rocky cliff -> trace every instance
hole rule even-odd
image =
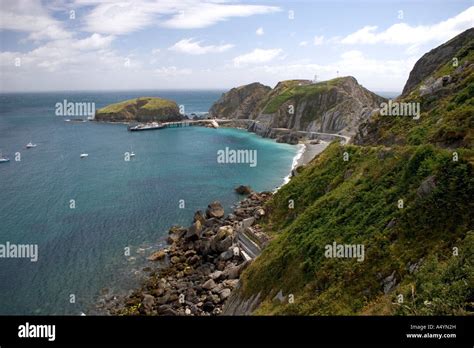
[[[273,239],[241,276],[239,285],[230,297],[223,314],[292,315],[472,315],[474,264],[474,211],[471,200],[474,195],[474,151],[473,147],[474,111],[474,78],[472,40],[466,33],[442,46],[456,41],[457,50],[450,50],[458,59],[458,66],[452,66],[452,56],[447,55],[440,67],[417,75],[419,83],[409,82],[408,93],[395,101],[420,103],[421,117],[417,119],[376,113],[361,128],[353,144],[344,145],[333,143],[306,166],[271,198],[264,207],[267,213],[261,224]]]
[[[209,112],[210,117],[217,118],[240,119],[253,119],[258,113],[261,100],[271,91],[271,88],[259,83],[250,84],[231,89],[231,90],[223,94],[219,100],[213,104]]]
[[[448,62],[453,62],[456,58],[459,62],[463,57],[458,54],[461,48],[471,41],[471,50],[474,49],[472,45],[472,41],[474,38],[474,28],[471,28],[445,43],[422,56],[417,62],[412,70],[404,87],[402,95],[407,95],[424,80]]]
[[[375,108],[379,107],[384,98],[378,96],[359,85],[356,79],[352,77],[342,77],[327,81],[315,83],[308,80],[291,80],[279,82],[274,89],[264,88],[256,89],[255,84],[239,87],[240,94],[245,94],[251,103],[246,101],[239,105],[235,89],[228,92],[211,108],[212,117],[235,118],[248,118],[255,121],[249,125],[249,130],[266,137],[279,138],[282,134],[282,130],[330,133],[338,133],[351,136],[355,133],[359,124],[369,118]],[[286,133],[285,138],[290,138]]]
[[[128,122],[133,121],[142,122],[159,121],[163,122],[180,120],[184,117],[180,113],[177,105],[174,101],[153,97],[140,97],[142,98],[133,99],[109,105],[96,111],[95,119],[98,121],[119,122]]]
[[[418,145],[424,143],[429,143],[446,148],[469,147],[474,146],[474,110],[473,106],[474,86],[474,29],[469,29],[451,40],[426,54],[416,63],[404,88],[404,94],[395,100],[393,104],[401,107],[413,105],[419,108],[419,118],[412,115],[384,116],[377,112],[370,119],[362,123],[353,141],[359,145]]]

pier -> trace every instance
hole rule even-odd
[[[145,123],[141,123],[134,125],[129,125],[128,128],[129,131],[137,131],[154,130],[168,128],[177,128],[195,126],[205,126],[215,128],[219,128],[219,122],[229,122],[232,120],[224,120],[208,119],[203,120],[188,120],[180,121],[166,122],[158,123],[160,122]]]

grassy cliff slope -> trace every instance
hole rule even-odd
[[[472,141],[474,107],[473,96],[473,61],[471,35],[464,35],[463,44],[454,52],[460,61],[457,67],[450,66],[453,57],[441,55],[445,62],[425,76],[416,76],[420,82],[397,101],[421,102],[421,116],[419,120],[408,117],[376,116],[361,127],[354,144],[343,146],[333,143],[278,192],[268,204],[268,213],[264,227],[275,239],[243,274],[239,296],[244,299],[260,294],[260,302],[253,314],[339,315],[360,314],[451,315],[449,314],[474,314],[474,178],[473,174],[474,152]],[[325,257],[325,247],[334,243],[364,246],[364,259]],[[279,292],[283,299],[274,298]]]

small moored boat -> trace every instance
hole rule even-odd
[[[11,160],[7,157],[4,157],[0,151],[0,163],[5,163],[10,161]]]

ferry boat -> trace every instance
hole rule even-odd
[[[83,158],[87,158],[88,156],[88,154],[86,153],[82,153],[80,156],[81,160]]]
[[[130,125],[128,128],[129,131],[142,131],[149,130],[160,129],[165,128],[165,125],[159,122],[151,122],[153,123],[143,124]]]

